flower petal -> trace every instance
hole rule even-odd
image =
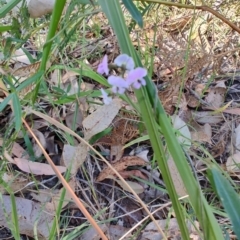
[[[135,65],[133,59],[129,56],[126,54],[122,54],[118,56],[114,61],[115,64],[119,67],[120,67],[124,66],[128,71],[133,70]]]
[[[118,76],[109,76],[108,79],[108,83],[112,85],[113,86],[121,87],[124,88],[128,88],[129,86],[127,82],[127,81],[122,78]]]
[[[128,73],[127,80],[126,80],[128,83],[130,85],[137,81],[137,80],[141,80],[139,81],[141,82],[143,86],[144,85],[146,84],[145,80],[142,78],[145,77],[147,74],[147,70],[144,68],[139,67],[137,68],[132,70]]]
[[[132,84],[133,88],[138,89],[142,86],[145,86],[146,84],[146,83],[145,79],[141,78],[142,79],[139,79]]]
[[[100,90],[102,94],[104,104],[107,105],[109,105],[111,103],[112,99],[112,98],[108,96],[109,95],[105,92],[106,91],[101,88]]]
[[[99,65],[97,71],[99,74],[104,74],[104,72],[107,76],[109,73],[108,63],[108,59],[107,55],[105,55],[102,61]]]

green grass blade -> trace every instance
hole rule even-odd
[[[5,98],[0,104],[0,112],[3,111],[3,110],[7,105],[12,98],[13,97],[13,93],[9,95],[7,95],[9,96]]]
[[[56,239],[56,235],[55,237],[57,230],[57,223],[59,222],[60,216],[62,209],[63,204],[66,192],[66,190],[64,187],[63,190],[61,194],[60,199],[58,203],[57,209],[55,215],[54,221],[49,235],[49,240],[51,240]],[[69,168],[66,173],[66,178],[65,176],[66,181],[69,181],[70,177],[70,175],[71,171],[70,173],[71,168]]]
[[[66,2],[66,0],[57,0],[59,1],[55,1],[55,3],[52,15],[48,33],[46,42],[43,49],[43,52],[41,64],[39,70],[41,71],[45,71],[47,62],[48,61],[51,50],[53,39],[57,30],[60,19]],[[34,95],[33,96],[33,104],[36,100],[37,96],[39,90],[41,79],[40,77],[39,79],[36,86]]]
[[[21,105],[18,97],[14,92],[12,100],[13,104],[13,108],[15,120],[15,127],[16,131],[20,131],[22,123],[21,117],[22,117]]]
[[[132,17],[141,28],[143,28],[143,20],[142,16],[140,12],[133,2],[132,0],[122,0],[122,2],[131,15]]]
[[[240,222],[240,198],[239,196],[230,183],[215,167],[213,167],[207,172],[211,175],[210,179],[212,180],[211,182],[223,205],[225,209],[228,214],[233,226],[233,229],[239,240],[240,238],[240,230],[239,226]]]
[[[12,9],[19,3],[23,0],[12,0],[10,1],[5,5],[2,7],[1,6],[0,13],[0,18],[4,18],[6,15],[6,14],[10,12],[11,10]]]
[[[16,203],[14,194],[10,187],[9,187],[8,183],[7,183],[1,179],[0,181],[0,185],[2,185],[6,191],[7,191],[10,196],[11,202],[11,211],[12,209],[11,218],[11,223],[9,220],[9,227],[14,238],[14,239],[19,240],[21,239],[20,234],[19,224],[18,219],[18,215]],[[0,199],[2,202],[2,209],[4,212],[4,206],[1,192],[0,194]],[[5,216],[8,222],[9,219],[10,221],[10,218],[8,219],[9,216]]]
[[[44,71],[40,71],[38,72],[31,77],[27,79],[19,85],[16,89],[18,92],[24,89],[28,86],[36,81],[43,76]]]
[[[180,219],[182,219],[181,210],[176,198],[176,194],[172,185],[172,181],[169,176],[169,172],[161,142],[160,142],[157,129],[156,130],[155,120],[157,121],[166,140],[168,148],[173,158],[189,195],[190,201],[193,207],[201,225],[206,239],[214,239],[218,240],[223,238],[221,230],[213,214],[211,209],[203,195],[199,186],[191,171],[181,147],[176,138],[170,122],[159,100],[154,83],[147,77],[146,78],[147,85],[146,87],[136,91],[136,93],[141,110],[143,120],[146,125],[153,149],[157,158],[166,185],[176,213],[178,212],[177,216],[182,235],[184,239],[188,239],[187,233],[185,232],[183,224]],[[116,34],[122,52],[127,54],[133,57],[137,66],[142,66],[141,62],[131,42],[126,26],[120,5],[118,1],[98,0]]]
[[[19,239],[20,240],[20,238],[21,240],[19,227],[18,220],[17,208],[16,204],[15,197],[13,193],[11,193],[10,196],[11,200],[12,216],[12,221],[13,229],[11,229],[13,233],[13,235],[15,239]]]
[[[9,25],[7,26],[0,26],[0,32],[4,32],[12,30],[14,27],[15,26]]]

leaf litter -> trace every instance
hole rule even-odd
[[[239,125],[239,120],[233,116],[239,114],[237,90],[239,86],[239,71],[233,77],[229,77],[230,67],[239,68],[239,65],[228,50],[234,42],[224,38],[220,38],[218,49],[223,50],[223,55],[210,53],[209,46],[205,48],[207,55],[199,47],[199,39],[203,37],[196,33],[192,38],[193,43],[188,64],[184,61],[187,43],[181,34],[189,34],[188,24],[191,23],[192,14],[184,16],[175,9],[176,19],[163,20],[164,29],[160,30],[156,37],[158,46],[154,60],[154,71],[153,78],[159,91],[159,96],[167,113],[172,116],[176,113],[172,120],[178,138],[195,167],[197,161],[205,162],[195,159],[195,155],[204,156],[197,144],[204,145],[218,163],[231,174],[236,174],[239,169],[238,127],[229,127],[230,122]],[[160,189],[155,189],[149,185],[156,185],[164,190],[165,186],[161,179],[161,174],[154,163],[154,156],[151,149],[147,152],[141,151],[139,155],[130,156],[128,149],[123,150],[125,144],[141,135],[147,134],[137,125],[142,122],[138,116],[136,119],[133,112],[131,117],[121,111],[133,109],[114,98],[112,106],[98,106],[102,102],[94,97],[80,97],[77,104],[67,103],[54,109],[48,101],[41,100],[43,107],[39,108],[46,112],[51,117],[61,122],[78,134],[82,134],[87,142],[96,135],[101,134],[108,127],[112,128],[111,133],[99,138],[93,145],[104,154],[111,164],[130,184],[149,206],[169,201],[167,195]],[[89,150],[88,146],[76,139],[71,139],[63,130],[59,130],[57,126],[38,118],[33,121],[32,127],[40,132],[39,137],[43,136],[46,141],[45,148],[52,157],[59,155],[58,168],[64,173],[68,167],[72,167],[72,176],[76,177],[70,184],[89,207],[92,215],[99,214],[101,221],[111,216],[114,219],[123,219],[123,221],[113,221],[107,226],[109,230],[114,227],[119,228],[120,233],[112,239],[117,239],[141,219],[145,212],[139,215],[133,215],[136,209],[140,211],[141,206],[134,199],[126,196],[129,190],[113,173],[111,169],[107,167]],[[2,179],[10,185],[13,191],[24,188],[27,192],[37,190],[25,188],[32,174],[36,179],[37,188],[42,185],[45,189],[33,194],[34,201],[44,202],[54,212],[63,188],[52,183],[49,190],[46,185],[52,181],[44,182],[56,174],[44,160],[41,151],[34,150],[35,142],[31,143],[38,161],[32,163],[30,154],[22,136],[12,143],[12,149],[5,147],[6,138],[0,144],[8,153],[12,172],[4,175]],[[57,70],[53,70],[48,81],[50,87],[59,87],[67,97],[78,93],[79,89],[90,92],[102,87],[83,77],[83,82],[79,84],[78,79],[80,75],[75,72]],[[40,62],[28,65],[27,58],[23,55],[23,60],[15,57],[15,69],[10,73],[20,77],[22,81],[37,70]],[[108,42],[110,47],[105,50],[110,59],[114,59],[119,50],[109,28],[101,26],[106,38],[100,44]],[[169,155],[168,162],[171,175],[179,196],[187,195],[173,161]],[[160,237],[153,223],[141,231],[143,239],[151,239],[155,236]],[[167,236],[173,238],[172,232],[179,234],[175,219],[171,218],[169,224],[158,222],[162,227],[175,225],[167,230]],[[78,219],[83,218],[79,211],[70,209],[69,225],[77,227],[70,221],[84,223]],[[184,81],[184,92],[179,94],[183,77],[180,72],[184,67],[188,68]],[[140,51],[147,52],[145,39],[137,34],[137,39],[141,44]],[[83,48],[76,47],[69,55],[74,58],[81,56]],[[7,110],[1,115],[0,126],[8,124]],[[148,38],[147,42],[152,41],[152,26],[146,26]],[[169,211],[165,209],[159,212],[157,218],[166,218]],[[24,230],[21,225],[20,229],[22,234],[33,236],[32,229]],[[68,211],[67,207],[71,199],[66,194],[63,211]],[[87,239],[98,239],[90,227]],[[88,59],[89,64],[96,68],[97,57]],[[232,144],[230,131],[236,132],[236,141]],[[190,232],[192,239],[198,239],[199,233]],[[27,95],[32,88],[22,92],[21,98]],[[82,193],[76,186],[75,179],[81,185]],[[23,204],[31,205],[37,203],[29,200]],[[0,93],[0,101],[5,98],[5,94]],[[20,206],[24,198],[16,199]],[[102,206],[106,206],[106,212],[100,211]],[[136,145],[132,145],[129,150],[137,149]],[[19,170],[26,178],[16,174]],[[212,77],[213,72],[222,77]],[[86,36],[95,36],[91,31]],[[46,203],[43,195],[48,195]],[[59,83],[58,75],[62,78]],[[208,42],[213,43],[209,37]],[[129,96],[133,101],[135,97]],[[95,104],[88,102],[94,100]]]

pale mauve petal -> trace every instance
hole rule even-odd
[[[104,74],[104,72],[107,76],[109,73],[108,63],[108,59],[107,55],[105,55],[102,61],[99,65],[97,71],[99,74]]]
[[[135,64],[134,63],[133,59],[129,56],[126,54],[122,54],[120,55],[114,60],[114,64],[115,64],[120,67],[123,66],[129,71],[134,69]]]
[[[144,79],[142,78],[145,77],[147,74],[147,70],[143,68],[139,67],[135,69],[130,71],[127,77],[127,78],[126,82],[127,81],[129,85],[131,85],[138,81],[140,81],[141,86],[142,85],[146,85],[146,83]],[[137,84],[134,86],[138,86],[139,85]],[[140,87],[137,87],[137,88],[138,89]]]
[[[104,104],[107,105],[108,105],[112,102],[112,98],[108,96],[108,95],[102,88],[100,89],[102,94]]]
[[[121,87],[124,88],[128,88],[129,86],[127,82],[122,78],[118,76],[112,76],[108,77],[108,83],[112,85],[113,86]]]

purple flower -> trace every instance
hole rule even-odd
[[[114,62],[118,67],[122,67],[122,66],[126,68],[126,70],[130,71],[134,69],[134,62],[132,58],[126,54],[122,54],[118,56],[114,61]]]
[[[144,78],[147,74],[147,70],[144,68],[138,67],[138,68],[131,70],[128,74],[126,82],[127,81],[130,87],[131,84],[135,89],[139,89],[142,85],[145,86],[146,84],[146,82]]]
[[[118,76],[112,76],[108,77],[108,83],[112,85],[112,91],[115,93],[123,94],[125,91],[129,86],[129,85],[126,80],[125,80],[122,78]]]
[[[102,61],[98,66],[97,72],[100,74],[104,74],[104,72],[107,76],[109,73],[108,63],[108,59],[107,55],[105,55]]]
[[[101,88],[100,90],[102,94],[104,104],[107,105],[109,105],[111,103],[112,99],[112,98],[108,96],[108,94]]]

